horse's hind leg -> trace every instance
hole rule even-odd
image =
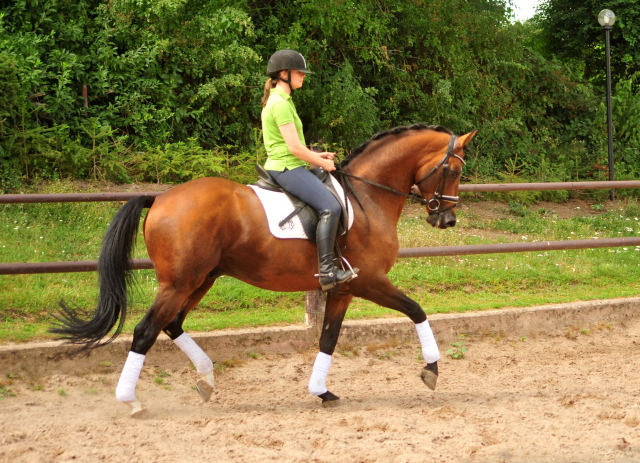
[[[310,393],[322,399],[322,403],[323,407],[336,406],[339,402],[339,398],[330,392],[326,386],[326,379],[331,363],[332,355],[335,349],[344,317],[348,307],[353,297],[351,294],[335,296],[328,295],[327,300],[323,325],[319,344],[320,346],[320,351],[317,355],[313,368],[308,387]]]
[[[208,276],[205,281],[189,298],[174,318],[163,330],[186,355],[191,361],[200,375],[200,377],[196,383],[196,389],[201,396],[204,402],[208,402],[213,391],[214,387],[213,363],[207,355],[189,335],[183,330],[182,325],[187,315],[200,301],[204,297],[215,281],[215,278]]]
[[[132,416],[136,416],[142,412],[142,405],[135,395],[135,390],[146,355],[155,342],[161,330],[165,328],[176,316],[180,310],[190,305],[189,310],[203,297],[203,293],[191,306],[190,302],[194,299],[193,295],[206,287],[204,294],[216,279],[208,277],[195,292],[191,289],[179,289],[174,286],[167,289],[161,288],[150,308],[134,330],[132,345],[116,389],[116,400],[126,403],[132,408]],[[209,285],[207,280],[211,280]]]

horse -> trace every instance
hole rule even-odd
[[[97,307],[90,319],[84,319],[63,303],[52,332],[88,351],[112,341],[122,330],[126,315],[128,290],[133,278],[130,263],[143,209],[149,208],[143,223],[144,240],[157,276],[158,292],[148,311],[134,329],[133,341],[116,390],[116,399],[129,405],[132,417],[140,416],[144,408],[134,393],[145,358],[161,331],[165,332],[193,363],[200,376],[195,387],[206,403],[214,388],[213,362],[181,327],[186,316],[200,301],[220,276],[226,275],[263,289],[281,292],[320,290],[317,274],[318,263],[315,243],[302,239],[277,239],[270,233],[263,207],[252,188],[221,178],[201,178],[177,186],[155,197],[137,197],[125,203],[114,216],[104,237],[98,265],[100,287]],[[439,350],[423,309],[392,284],[387,275],[396,261],[398,249],[397,224],[412,187],[419,191],[418,201],[427,207],[429,225],[442,229],[455,226],[458,188],[464,162],[464,148],[475,135],[476,131],[457,137],[445,127],[414,124],[379,133],[357,148],[339,164],[336,175],[340,177],[353,204],[354,225],[336,241],[344,258],[360,269],[356,278],[328,293],[319,349],[309,383],[309,391],[321,399],[323,407],[339,404],[339,398],[326,388],[326,378],[345,314],[353,297],[363,298],[406,315],[415,323],[426,364],[420,374],[425,386],[434,391],[438,374]],[[116,325],[116,329],[108,340],[102,341]]]

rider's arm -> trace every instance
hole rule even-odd
[[[323,167],[327,171],[333,171],[335,167],[333,160],[333,153],[317,153],[306,148],[301,142],[294,122],[278,126],[288,149],[293,155],[306,162]],[[325,158],[321,155],[332,155]]]

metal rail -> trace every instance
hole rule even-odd
[[[631,180],[627,181],[610,181],[576,182],[538,183],[487,184],[461,184],[458,192],[487,192],[510,191],[555,190],[603,189],[640,188],[640,180]],[[0,195],[0,204],[37,203],[72,202],[127,201],[138,196],[156,196],[164,192],[157,192],[90,193],[52,194],[18,194]]]
[[[404,248],[399,250],[397,258],[435,257],[467,255],[522,252],[535,252],[576,249],[588,249],[609,247],[640,246],[640,237],[558,241],[491,244],[413,248]],[[62,273],[97,271],[98,261],[90,261],[0,264],[0,275]],[[154,269],[150,259],[131,259],[131,268],[136,270],[143,269]]]
[[[98,265],[98,260],[93,260],[89,261],[48,262],[36,263],[16,263],[0,264],[0,275],[35,274],[58,273],[90,272],[97,271]],[[148,269],[154,269],[150,259],[130,259],[131,268],[135,270]]]
[[[447,246],[416,248],[404,248],[399,250],[398,258],[432,257],[441,256],[450,256],[484,254],[524,252],[534,252],[575,249],[586,249],[610,247],[640,246],[640,237],[630,237],[628,238],[598,239],[583,240],[553,241],[518,243],[490,244],[475,245]]]
[[[498,184],[461,184],[459,187],[459,192],[485,192],[508,191],[554,190],[567,190],[625,188],[640,188],[640,180],[628,180],[626,181],[599,181],[577,182],[524,183]]]
[[[134,198],[142,196],[156,196],[164,192],[139,192],[135,193],[131,192],[111,193],[81,193],[59,194],[14,194],[0,195],[0,204],[40,203],[78,202],[95,202],[118,201],[127,201]]]

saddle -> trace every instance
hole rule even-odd
[[[254,185],[260,188],[271,191],[284,193],[293,205],[294,209],[292,213],[282,220],[279,224],[281,227],[297,215],[307,236],[311,241],[315,242],[316,238],[316,230],[319,217],[317,210],[295,196],[291,194],[278,185],[274,178],[260,165],[256,163],[255,167],[258,175],[258,179]],[[349,220],[348,214],[344,200],[337,192],[334,187],[328,172],[321,168],[309,169],[316,177],[318,177],[340,203],[342,210],[340,222],[337,234],[339,236],[343,234],[348,228]]]

